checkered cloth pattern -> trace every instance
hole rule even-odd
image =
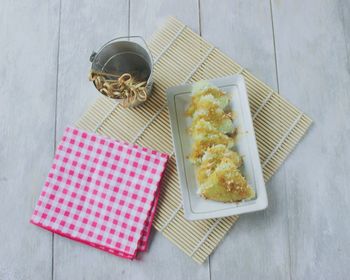
[[[58,234],[103,250],[118,256],[134,260],[138,252],[147,250],[149,235],[159,195],[159,186],[169,155],[135,145],[117,141],[72,127],[67,127],[60,143],[57,148],[53,163],[31,219],[31,223]]]

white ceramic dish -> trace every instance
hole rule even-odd
[[[197,193],[197,184],[194,167],[186,158],[190,153],[192,140],[186,129],[190,126],[191,118],[186,117],[185,112],[190,102],[191,97],[192,85],[180,85],[167,89],[167,97],[177,165],[183,200],[183,205],[186,219],[193,220],[205,219],[221,217],[256,211],[266,209],[268,202],[259,157],[252,121],[244,79],[242,75],[234,75],[207,81],[211,84],[218,87],[225,92],[232,96],[231,107],[236,114],[235,125],[239,130],[239,134],[236,147],[237,151],[243,156],[244,164],[242,170],[251,187],[256,191],[256,196],[254,199],[237,203],[224,203],[207,200],[201,197]]]

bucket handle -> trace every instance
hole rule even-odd
[[[133,39],[139,40],[141,42],[141,46],[144,47],[148,54],[150,58],[151,62],[152,65],[153,63],[153,58],[149,48],[145,40],[140,36],[132,35],[134,36],[123,36],[115,38],[109,41],[100,47],[100,48],[97,52],[93,51],[89,59],[92,63],[98,53],[107,45],[113,42],[124,40],[128,40]]]

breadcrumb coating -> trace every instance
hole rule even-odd
[[[211,86],[207,83],[204,82],[195,84],[192,94],[191,103],[185,114],[193,119],[189,128],[189,132],[193,139],[192,150],[188,158],[193,164],[197,166],[196,171],[197,180],[199,184],[199,191],[200,195],[207,199],[223,202],[237,202],[251,199],[255,197],[255,192],[248,184],[241,172],[240,168],[243,162],[241,156],[234,150],[236,130],[233,124],[233,119],[234,113],[227,110],[230,100],[224,92],[217,88]]]

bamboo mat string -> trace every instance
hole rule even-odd
[[[270,99],[273,95],[273,90],[271,90],[268,95],[261,104],[258,108],[254,114],[252,118],[253,120],[254,121],[260,112],[266,105],[269,101]]]
[[[221,219],[217,219],[213,224],[208,230],[207,232],[196,246],[193,250],[191,254],[189,255],[193,256],[204,243],[213,231],[219,224],[221,221]]]
[[[185,83],[189,82],[193,76],[198,70],[202,65],[208,58],[213,51],[214,51],[215,47],[213,45],[206,54],[197,65],[193,70],[187,77],[185,80]]]
[[[104,123],[110,116],[112,114],[119,104],[119,102],[116,102],[116,103],[112,108],[105,116],[99,124],[95,127],[94,132],[96,132],[97,134],[98,131]]]
[[[216,47],[212,46],[203,57],[197,65],[184,80],[184,84],[188,83],[192,78],[193,76],[208,58],[215,48]],[[168,105],[164,104],[141,130],[132,141],[134,143],[141,137],[144,132],[153,122],[158,116],[165,108]],[[181,202],[180,205],[174,210],[172,214],[159,231],[163,231],[172,221],[176,216],[177,214],[181,209],[183,205]],[[183,27],[180,31],[180,35],[183,29]],[[171,41],[174,42],[174,40]]]
[[[290,134],[295,127],[299,122],[303,115],[303,113],[300,113],[298,116],[286,132],[283,136],[279,142],[272,151],[262,164],[262,168],[264,168],[266,165],[280,148],[282,146],[286,139]]]
[[[153,122],[162,112],[165,109],[166,105],[167,104],[165,104],[161,106],[161,107],[151,118],[144,126],[139,132],[133,139],[131,142],[134,143],[140,138],[145,131]]]
[[[158,230],[161,232],[163,232],[167,227],[173,220],[176,216],[178,212],[182,209],[183,205],[182,201],[176,209],[175,207],[175,209],[171,215],[161,228]]]
[[[163,50],[158,57],[154,60],[154,64],[156,64],[159,60],[170,48],[180,36],[182,33],[186,28],[185,24],[175,35],[171,41],[169,43]]]
[[[166,237],[195,261],[201,264],[209,256],[232,226],[237,221],[238,216],[189,222],[183,216],[181,196],[172,143],[168,112],[164,103],[164,93],[166,88],[183,82],[195,81],[228,75],[232,73],[241,73],[245,79],[251,108],[257,108],[253,117],[257,123],[255,127],[259,151],[265,160],[263,164],[264,179],[267,181],[276,171],[306,132],[311,123],[311,119],[281,97],[268,86],[255,77],[240,65],[212,46],[176,19],[172,17],[165,26],[153,38],[149,45],[151,51],[156,57],[154,64],[154,81],[157,86],[153,89],[153,93],[148,105],[139,110],[126,110],[111,102],[104,97],[99,98],[93,106],[82,117],[76,125],[84,129],[99,131],[103,126],[103,132],[106,136],[115,137],[128,142],[133,141],[140,145],[171,154],[171,159],[167,168],[162,189],[164,191],[160,198],[153,224]],[[158,141],[161,134],[162,141]]]
[[[134,143],[141,137],[144,132],[153,122],[161,113],[166,107],[167,105],[168,104],[164,104],[152,117],[147,123],[134,138],[132,141],[132,143]],[[196,72],[206,60],[210,55],[215,48],[216,47],[212,46],[202,59],[197,65],[194,69],[187,77],[184,81],[183,83],[185,84],[188,83]],[[176,35],[167,48],[167,49],[175,42],[176,38],[180,35]],[[181,28],[180,32],[177,33],[180,34],[181,34],[184,29],[185,28]],[[162,55],[164,51],[162,53],[156,60],[155,63],[159,60],[160,56]]]
[[[237,74],[241,74],[244,70],[244,69],[241,65],[240,68],[236,73]]]

